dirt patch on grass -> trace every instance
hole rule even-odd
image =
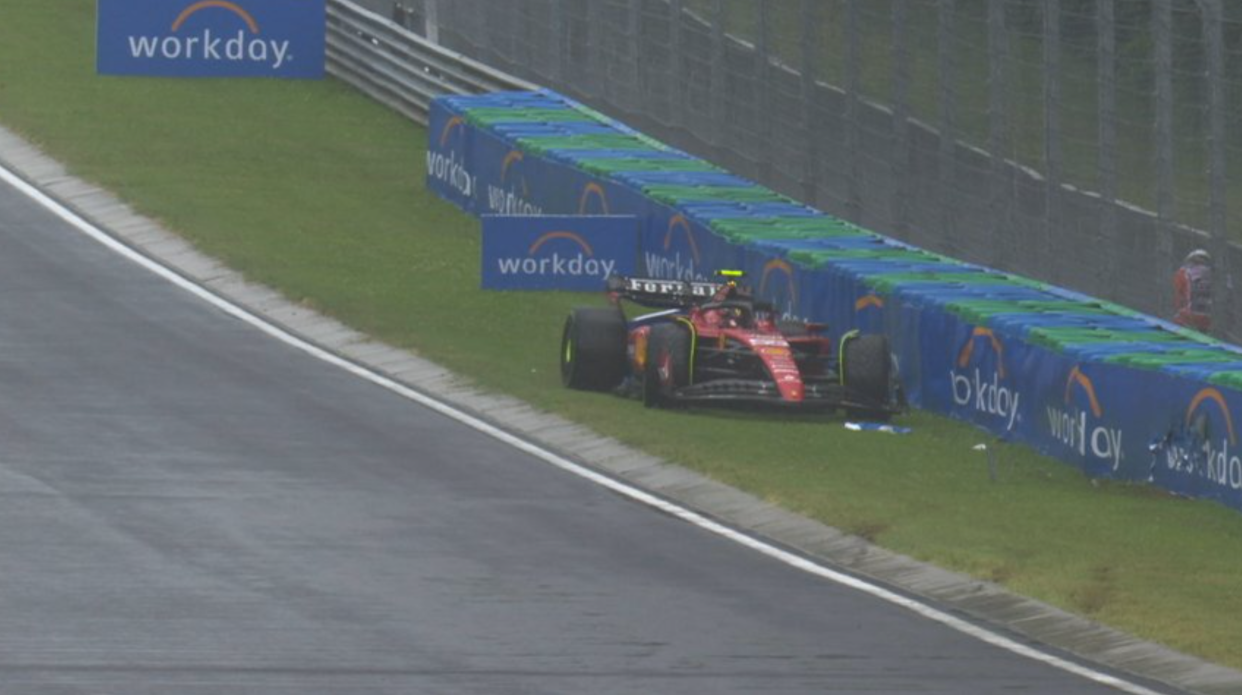
[[[1071,594],[1072,598],[1077,609],[1085,615],[1095,615],[1099,613],[1109,604],[1115,588],[1115,569],[1111,566],[1101,566],[1094,567],[1085,582]]]
[[[876,542],[879,536],[891,528],[889,523],[877,521],[862,521],[850,526],[849,532],[869,542]]]

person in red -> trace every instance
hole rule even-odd
[[[1211,328],[1211,319],[1210,315],[1212,299],[1211,268],[1211,258],[1206,250],[1196,249],[1188,254],[1183,263],[1174,276],[1175,310],[1174,323],[1206,333]]]

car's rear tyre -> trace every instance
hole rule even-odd
[[[841,354],[843,382],[856,399],[864,403],[882,406],[888,403],[889,398],[892,361],[887,337],[882,335],[855,335],[845,336]],[[846,409],[847,418],[877,421],[888,421],[891,417],[891,412],[878,408],[852,407]]]
[[[646,361],[644,369],[642,395],[644,405],[648,407],[666,407],[673,404],[676,390],[691,383],[691,342],[688,328],[676,323],[665,323],[653,326],[648,337]]]
[[[574,309],[567,318],[564,326],[560,352],[560,371],[563,384],[572,389],[604,391],[614,388],[620,384],[625,374],[626,367],[627,325],[623,313],[617,307],[583,307]]]

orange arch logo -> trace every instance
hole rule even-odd
[[[1217,388],[1207,387],[1198,392],[1191,402],[1187,410],[1185,418],[1185,426],[1190,427],[1194,415],[1198,410],[1200,406],[1210,402],[1216,404],[1224,420],[1230,444],[1238,444],[1230,410],[1223,395]]]
[[[859,312],[865,309],[872,307],[883,309],[885,304],[883,298],[874,294],[869,294],[858,299],[855,303],[855,311]]]
[[[220,8],[234,13],[244,21],[252,33],[261,33],[258,24],[248,12],[235,3],[224,0],[201,0],[187,7],[180,13],[171,26],[171,30],[175,32],[193,15],[202,10],[212,8]]]
[[[577,244],[587,256],[594,256],[593,250],[589,243],[578,234],[568,231],[552,231],[542,235],[532,244],[528,250],[528,255],[532,256],[539,251],[539,249],[547,243],[556,240],[562,239],[571,241]]]
[[[508,174],[510,167],[519,162],[523,161],[524,155],[520,150],[512,150],[507,154],[503,160],[501,168],[501,181],[504,182]]]
[[[1071,402],[1072,391],[1076,385],[1086,394],[1091,412],[1097,418],[1102,417],[1102,410],[1097,397],[1093,383],[1076,365],[1071,371],[1067,379],[1064,396],[1064,400],[1067,405]]]
[[[502,163],[501,170],[500,179],[502,187],[507,182],[510,168],[524,160],[524,153],[518,150],[511,150],[505,157]],[[523,176],[521,181],[522,195],[529,196],[529,187],[525,177]]]
[[[674,232],[678,229],[683,230],[689,248],[693,259],[696,264],[701,262],[699,250],[688,219],[683,214],[677,214],[670,219],[664,240],[663,247],[666,252],[670,249],[674,236]]]
[[[439,138],[439,143],[441,148],[445,147],[454,130],[458,128],[464,128],[465,120],[460,116],[452,116],[446,123],[443,128]]]
[[[782,259],[773,259],[764,265],[760,283],[760,294],[765,294],[768,290],[768,282],[773,273],[778,271],[784,274],[786,287],[788,292],[788,299],[791,306],[797,302],[797,290],[794,279],[794,269],[788,262]]]
[[[964,368],[970,363],[973,357],[976,343],[978,338],[987,338],[997,357],[997,373],[1000,378],[1005,378],[1004,359],[1004,348],[1000,340],[991,329],[976,327],[968,340],[959,353],[957,361],[959,368]]]
[[[580,197],[578,214],[588,214],[588,203],[592,198],[598,201],[600,209],[600,214],[609,215],[609,207],[606,193],[602,187],[596,183],[588,183],[584,188]]]

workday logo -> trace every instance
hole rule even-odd
[[[856,313],[861,313],[869,309],[874,309],[883,310],[885,303],[884,299],[880,296],[875,294],[868,294],[855,301],[854,309]]]
[[[580,235],[570,231],[550,231],[538,237],[529,247],[524,257],[497,258],[497,265],[501,275],[525,275],[582,277],[586,276],[604,279],[615,272],[616,262],[610,259],[596,259],[592,246]],[[543,252],[545,245],[549,250]]]
[[[1207,387],[1197,393],[1187,408],[1183,424],[1188,428],[1200,429],[1206,436],[1211,436],[1213,425],[1217,428],[1219,434],[1231,444],[1236,446],[1237,440],[1236,433],[1230,408],[1221,391],[1215,388]]]
[[[1175,440],[1165,450],[1165,462],[1168,469],[1172,471],[1200,475],[1216,485],[1242,491],[1242,459],[1237,452],[1238,442],[1230,407],[1221,391],[1211,386],[1199,391],[1192,399],[1186,410],[1182,425],[1187,436]]]
[[[635,267],[638,223],[636,217],[511,216],[483,215],[483,287],[490,289],[538,289],[601,290],[607,277],[614,274],[630,275]]]
[[[854,321],[855,326],[866,331],[877,332],[883,332],[885,324],[886,315],[885,310],[886,301],[884,297],[874,292],[870,292],[857,298],[853,303]]]
[[[669,279],[689,281],[705,281],[709,279],[701,269],[702,262],[699,247],[689,220],[682,214],[676,214],[670,219],[663,236],[662,242],[655,251],[644,251],[644,260],[648,276]]]
[[[465,119],[461,116],[452,116],[447,120],[442,128],[438,138],[439,148],[444,149],[449,148],[450,144],[454,144],[458,147],[462,146],[465,133]]]
[[[971,409],[989,418],[999,420],[1005,427],[1006,431],[1012,431],[1017,422],[1021,421],[1019,414],[1021,394],[1004,383],[1006,376],[1003,342],[989,328],[976,327],[960,349],[950,374],[952,396],[956,405]]]
[[[494,214],[513,215],[543,215],[543,209],[529,201],[530,195],[529,183],[524,172],[524,153],[518,150],[510,150],[501,163],[499,185],[489,184],[487,192],[487,204],[489,212]]]
[[[1119,469],[1123,456],[1122,442],[1123,434],[1121,429],[1108,427],[1103,423],[1104,411],[1098,399],[1094,382],[1076,365],[1067,376],[1064,390],[1063,405],[1052,404],[1046,406],[1049,434],[1058,442],[1081,457],[1097,459],[1106,463],[1115,471]]]
[[[798,300],[797,284],[795,278],[795,269],[790,263],[782,259],[774,259],[767,262],[763,267],[759,288],[759,295],[767,298],[781,313],[785,318],[796,318],[795,311]]]
[[[478,178],[466,166],[465,156],[466,122],[461,116],[452,116],[445,121],[436,140],[438,147],[434,149],[428,148],[426,155],[426,165],[428,180],[442,187],[440,194],[452,193],[468,201],[473,198],[478,188]]]
[[[610,215],[608,198],[606,192],[600,184],[592,182],[585,185],[579,199],[578,215]]]
[[[258,76],[299,78],[322,78],[324,66],[325,0],[98,0],[97,47],[97,70],[104,74],[172,76]]]

